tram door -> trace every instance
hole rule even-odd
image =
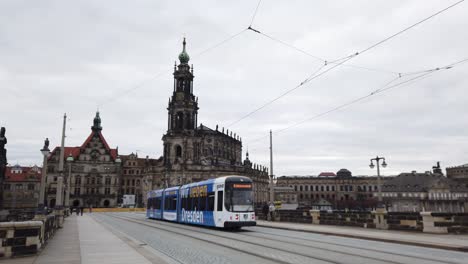
[[[223,211],[224,205],[223,207],[224,199],[223,201],[224,195],[224,186],[220,187],[219,184],[216,191],[215,202],[215,209],[213,213],[214,220],[215,222],[215,226],[219,227],[223,227],[224,226],[223,219],[224,213],[223,215]]]

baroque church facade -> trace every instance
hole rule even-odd
[[[117,148],[110,148],[102,134],[102,129],[100,115],[96,113],[90,135],[80,147],[64,147],[64,159],[70,156],[75,160],[71,163],[70,196],[70,206],[114,207],[120,204],[123,194],[135,194],[137,203],[141,205],[145,203],[146,192],[153,189],[164,188],[217,177],[231,175],[244,175],[250,177],[254,182],[255,203],[262,203],[268,201],[268,190],[269,182],[268,169],[263,166],[253,164],[249,159],[248,151],[244,161],[242,161],[242,142],[240,136],[223,129],[219,130],[217,126],[213,129],[202,124],[198,125],[198,98],[194,95],[193,74],[193,67],[188,64],[190,58],[186,50],[186,42],[184,38],[183,49],[179,56],[179,65],[174,65],[174,83],[172,95],[169,100],[168,107],[167,131],[162,138],[164,149],[163,154],[159,159],[141,158],[136,154],[119,155]],[[49,160],[47,181],[48,185],[47,202],[49,206],[54,204],[57,180],[59,172],[60,147],[56,147],[51,153]]]

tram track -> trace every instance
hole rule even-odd
[[[183,225],[174,226],[174,224],[161,221],[153,223],[147,220],[142,220],[139,218],[127,216],[119,216],[108,214],[109,216],[123,220],[133,222],[155,228],[162,229],[161,226],[164,226],[166,231],[181,234],[187,237],[187,233],[183,233],[176,231],[182,229],[184,230],[209,236],[232,240],[239,242],[283,252],[290,254],[297,255],[305,258],[323,261],[330,263],[344,263],[346,262],[336,261],[307,254],[274,246],[270,246],[263,244],[250,241],[252,237],[263,239],[269,239],[267,238],[254,235],[256,232],[249,231],[239,232],[235,233],[239,236],[244,236],[245,239],[234,238],[234,237],[227,235],[222,235],[222,231],[218,234],[214,234],[213,232],[209,232],[210,229],[200,230],[194,230],[194,228]],[[301,243],[285,241],[284,240],[280,242],[288,243],[310,249],[326,251],[327,252],[349,256],[352,256],[380,262],[401,264],[406,263],[411,263],[411,259],[405,262],[402,262],[391,260],[392,257],[396,255],[407,258],[418,258],[414,256],[364,248],[356,247],[352,247],[344,245],[332,243],[327,243],[336,246],[346,247],[389,255],[389,259],[377,257],[372,257],[365,255],[351,252],[347,252],[314,245],[301,244]],[[433,263],[443,263],[439,261],[427,258],[420,258]],[[254,252],[254,256],[265,258],[265,256]],[[214,243],[220,246],[226,247],[226,245],[222,243]],[[276,262],[279,260],[269,258],[269,260]],[[454,262],[442,262],[449,264],[457,264]],[[321,241],[316,241],[312,240],[308,242],[323,242]],[[208,240],[212,245],[214,240]],[[238,247],[233,250],[239,251]],[[289,262],[279,262],[282,263],[291,263]],[[242,249],[241,252],[246,253]],[[199,236],[194,238],[199,239]],[[227,246],[227,247],[232,249],[232,247]],[[168,230],[167,228],[171,229],[173,230]]]
[[[175,229],[182,229],[196,233],[199,233],[204,235],[216,237],[244,243],[248,243],[245,241],[222,236],[220,236],[202,232],[198,232],[190,229],[184,228],[175,227],[170,225],[161,225],[170,228],[161,228],[161,226],[155,226],[154,223],[149,223],[146,221],[128,217],[117,216],[110,214],[105,215],[118,219],[139,224],[150,227],[173,234],[177,234],[214,245],[223,247],[245,254],[268,260],[274,263],[291,264],[295,262],[282,261],[277,258],[271,257],[265,254],[261,254],[254,252],[243,250],[233,246],[228,245],[225,243],[220,243],[215,240],[205,239],[197,236],[191,235],[186,232],[180,232]],[[296,252],[289,252],[284,250],[280,250],[289,254],[298,255],[310,259],[324,262],[326,263],[341,264],[344,262],[338,262],[322,258],[315,257],[308,255],[299,254]],[[276,251],[279,249],[259,244],[253,243],[249,243],[257,246],[272,249]]]
[[[456,262],[438,259],[430,258],[420,255],[415,255],[399,253],[392,251],[383,250],[377,249],[373,249],[346,244],[338,243],[327,242],[323,240],[306,238],[302,238],[293,236],[283,235],[255,230],[254,232],[241,232],[242,235],[254,237],[262,239],[269,239],[277,241],[281,241],[285,243],[308,247],[309,245],[304,244],[276,238],[270,238],[262,236],[256,234],[262,234],[276,237],[300,240],[306,242],[319,243],[328,245],[332,246],[343,247],[373,252],[395,256],[410,258],[438,263],[449,264],[460,264],[460,262]],[[271,229],[275,228],[261,226],[257,228]],[[348,254],[347,252],[337,251],[337,253]],[[377,260],[390,262],[391,261],[379,259]],[[165,223],[170,225],[170,223],[165,222],[161,222],[161,224]],[[326,248],[323,250],[331,251],[330,249]],[[299,230],[294,232],[300,232]],[[359,256],[365,256],[357,254]],[[401,263],[400,261],[395,263]],[[138,217],[134,219],[139,219]],[[348,255],[353,255],[352,253]]]
[[[279,237],[298,240],[309,242],[313,242],[325,244],[333,246],[338,246],[351,248],[355,249],[381,253],[383,254],[387,254],[411,258],[417,258],[423,260],[441,263],[448,264],[459,264],[459,262],[446,261],[440,260],[436,260],[432,258],[428,258],[423,256],[418,256],[406,254],[392,252],[383,250],[375,249],[371,249],[363,247],[355,246],[351,245],[347,245],[336,243],[327,242],[322,240],[301,238],[292,236],[282,235],[258,231],[253,232],[244,235],[255,237],[257,238],[272,239],[267,237],[256,234],[262,234],[270,236],[275,237]],[[280,240],[284,242],[297,245],[307,246],[301,243],[293,242],[286,240]],[[267,227],[261,227],[264,228],[269,228]],[[277,238],[274,240],[278,240]]]

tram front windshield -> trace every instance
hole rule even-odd
[[[250,212],[254,210],[253,203],[253,198],[252,183],[226,183],[225,192],[225,206],[228,211],[235,212]]]

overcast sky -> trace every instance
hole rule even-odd
[[[200,55],[196,55],[246,28],[250,23],[258,1],[42,1],[0,0],[0,125],[7,128],[9,164],[41,164],[40,150],[45,137],[49,137],[52,147],[60,145],[63,112],[69,115],[66,146],[80,146],[89,134],[95,112],[100,109],[104,135],[111,147],[119,147],[120,155],[136,152],[141,156],[156,158],[162,155],[162,136],[167,130],[167,103],[173,88],[173,64],[181,50],[183,36],[187,36],[187,49],[195,70],[194,94],[199,97],[199,122],[210,127],[226,127],[246,114],[302,82],[324,63],[254,32],[248,31]],[[244,158],[247,145],[252,162],[269,165],[268,130],[273,129],[275,175],[310,175],[347,168],[355,175],[372,175],[376,172],[368,167],[369,159],[378,155],[386,157],[389,166],[382,171],[385,176],[414,170],[427,171],[439,160],[444,167],[468,163],[468,62],[446,71],[439,71],[422,80],[381,93],[356,104],[279,133],[275,132],[296,122],[328,110],[378,89],[401,73],[417,71],[445,65],[468,57],[468,3],[464,2],[330,71],[229,128],[243,138]],[[328,61],[354,54],[457,1],[442,0],[383,1],[283,1],[263,0],[251,27]],[[368,70],[348,65],[377,69]]]

